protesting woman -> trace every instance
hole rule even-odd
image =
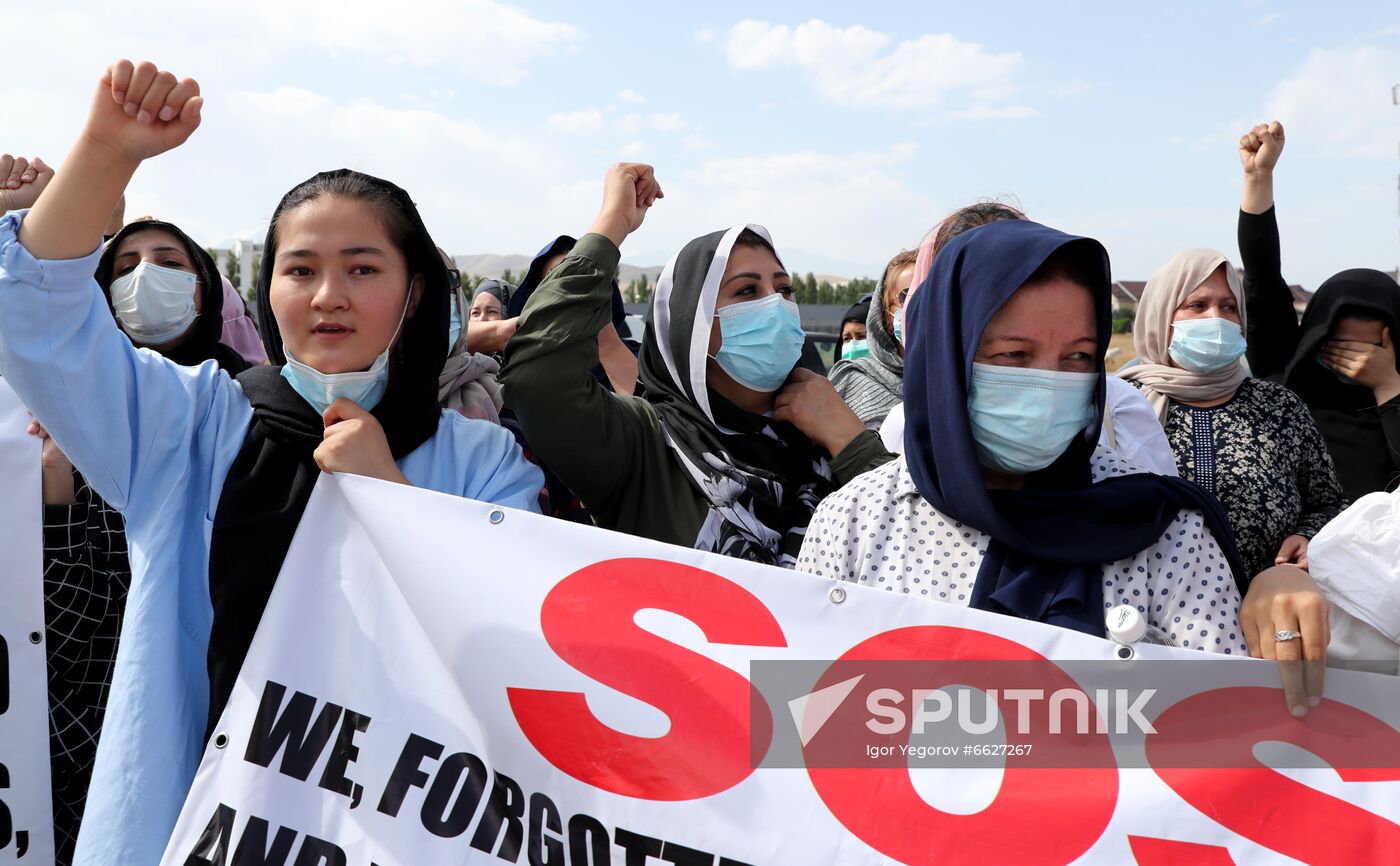
[[[213,362],[185,368],[155,353],[137,351],[116,329],[91,275],[102,225],[140,162],[181,145],[199,124],[202,101],[195,81],[120,60],[103,74],[86,123],[63,169],[32,210],[0,219],[0,371],[99,494],[125,515],[132,553],[132,580],[121,645],[77,853],[79,864],[158,862],[200,757],[204,738],[226,702],[312,488],[322,471],[360,474],[522,508],[533,508],[542,477],[522,460],[507,431],[438,408],[436,383],[447,352],[448,276],[409,196],[386,181],[344,170],[318,175],[290,191],[272,215],[257,292],[259,327],[272,365],[252,368],[233,380]]]
[[[1190,483],[1139,472],[1096,444],[1103,411],[1104,379],[1102,357],[1110,334],[1108,258],[1100,244],[1019,219],[991,224],[958,235],[935,259],[927,279],[906,307],[906,451],[900,459],[858,479],[822,503],[802,551],[799,569],[926,599],[992,610],[1103,636],[1105,610],[1121,603],[1136,606],[1162,639],[1178,646],[1241,654],[1247,650],[1237,613],[1244,580],[1223,514],[1213,499]]]
[[[1242,606],[1240,596],[1247,579],[1234,548],[1227,519],[1217,501],[1194,484],[1128,467],[1108,449],[1095,446],[1104,409],[1104,355],[1110,333],[1109,267],[1102,245],[1027,221],[1006,221],[973,229],[949,243],[906,311],[909,340],[906,350],[907,453],[829,496],[817,510],[801,554],[799,569],[921,598],[1005,613],[1103,636],[1107,609],[1129,604],[1141,612],[1158,640],[1184,647],[1292,660],[1323,658],[1327,641],[1326,605],[1304,574],[1286,565],[1256,577]],[[1286,694],[1295,715],[1322,692],[1319,679],[1303,694],[1302,672],[1285,669]]]
[[[1394,490],[1400,483],[1400,364],[1394,344],[1400,323],[1400,287],[1392,276],[1373,269],[1348,269],[1329,278],[1313,294],[1299,323],[1288,286],[1282,276],[1280,242],[1273,195],[1273,173],[1284,145],[1284,130],[1277,121],[1258,125],[1240,139],[1240,157],[1245,171],[1245,186],[1238,221],[1238,238],[1244,273],[1243,286],[1249,316],[1248,357],[1255,375],[1281,381],[1305,402],[1324,438],[1343,491],[1352,502],[1371,492]]]
[[[1274,383],[1248,377],[1240,361],[1245,352],[1243,295],[1238,274],[1222,254],[1209,250],[1188,250],[1178,255],[1150,277],[1142,293],[1134,324],[1134,343],[1143,362],[1119,374],[1142,390],[1162,421],[1181,475],[1216,495],[1227,510],[1249,577],[1275,564],[1291,563],[1305,569],[1307,541],[1346,505],[1321,433],[1300,399],[1288,389]]]
[[[1107,381],[1103,422],[1099,443],[1111,450],[1128,465],[1161,475],[1176,475],[1175,461],[1159,422],[1144,398],[1130,385],[1111,377]],[[969,230],[998,221],[1028,219],[1021,211],[998,202],[979,202],[959,209],[945,217],[920,246],[911,273],[912,283],[899,293],[895,319],[901,341],[906,339],[907,327],[904,322],[904,310],[910,299],[926,281],[938,253],[955,238]],[[890,451],[902,452],[904,448],[905,413],[903,405],[898,403],[891,407],[879,430],[883,442]]]
[[[72,861],[107,701],[130,580],[127,543],[122,516],[102,500],[36,420],[29,431],[44,439],[44,509],[46,610],[49,664],[50,751],[57,861],[64,864]],[[152,349],[177,364],[193,366],[210,360],[233,376],[250,366],[240,354],[220,341],[223,330],[223,283],[210,255],[173,224],[144,219],[125,226],[110,240],[97,264],[95,278],[125,335],[136,345]]]
[[[591,229],[550,272],[527,304],[511,343],[503,377],[507,406],[514,411],[536,455],[576,492],[599,526],[759,562],[792,565],[815,504],[836,487],[890,457],[823,377],[797,367],[804,339],[788,275],[762,227],[739,226],[691,240],[666,266],[657,284],[641,354],[640,378],[645,398],[607,392],[591,371],[598,357],[598,333],[612,316],[612,283],[622,241],[638,227],[661,191],[649,166],[620,163],[607,172],[602,210]]]

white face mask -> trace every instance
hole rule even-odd
[[[159,345],[181,336],[196,319],[195,298],[197,278],[193,273],[165,267],[142,261],[130,272],[112,281],[110,295],[114,312],[122,327],[134,341],[147,345]]]

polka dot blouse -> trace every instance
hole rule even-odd
[[[859,583],[926,600],[967,606],[990,536],[939,512],[919,494],[903,457],[857,477],[821,502],[808,529],[796,569],[820,576]],[[1104,565],[1104,609],[1127,603],[1142,612],[1157,639],[1175,646],[1241,655],[1248,653],[1239,623],[1240,595],[1223,556],[1199,512],[1183,510],[1168,527],[1161,540],[1132,558]],[[1141,471],[1101,448],[1094,454],[1094,480]]]

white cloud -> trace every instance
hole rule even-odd
[[[713,42],[718,36],[717,32],[712,28],[706,27],[696,32],[695,36],[695,40],[702,44],[707,44]]]
[[[838,104],[862,107],[927,108],[939,105],[951,94],[966,94],[977,100],[999,100],[1015,90],[1015,76],[1023,61],[1018,52],[995,53],[945,33],[927,34],[895,44],[892,36],[857,25],[843,28],[815,19],[794,27],[747,19],[732,27],[723,45],[730,66],[744,71],[794,66],[801,69],[823,99]]]
[[[539,214],[560,214],[583,225],[596,206],[596,192],[582,200],[568,185],[574,180],[546,138],[512,133],[491,124],[421,108],[388,106],[366,99],[340,100],[297,88],[285,87],[266,92],[227,93],[189,143],[144,165],[129,194],[129,214],[155,210],[203,241],[222,241],[268,217],[279,198],[296,183],[322,170],[347,167],[390,179],[411,193],[438,243],[455,252],[528,249],[542,235]],[[496,207],[495,203],[529,200],[531,208]]]
[[[697,134],[686,137],[682,142],[682,146],[688,150],[701,150],[713,148],[717,142],[709,138]]]
[[[645,125],[645,119],[642,114],[634,113],[629,113],[616,121],[612,128],[615,133],[624,136],[632,136],[641,132]]]
[[[694,234],[748,221],[763,224],[772,231],[779,248],[789,266],[854,276],[871,273],[902,248],[912,247],[946,210],[916,188],[905,175],[918,151],[913,143],[899,143],[884,149],[839,153],[805,151],[709,159],[677,179],[661,177],[668,196],[662,205],[679,207],[684,202],[683,229]],[[664,206],[650,219],[660,225],[667,218]],[[667,237],[676,249],[692,235]]]
[[[953,117],[965,119],[1024,119],[1039,116],[1039,112],[1035,109],[1027,106],[1014,105],[1004,106],[993,106],[981,105],[964,111],[954,112]]]
[[[279,0],[245,0],[234,15],[221,14],[215,28],[224,28],[237,21],[254,24],[252,41],[275,40],[283,50],[305,52],[308,46],[335,54],[366,53],[387,63],[421,68],[442,66],[465,78],[489,84],[514,84],[526,79],[530,62],[572,47],[578,39],[577,29],[568,23],[540,20],[519,7],[493,0],[396,0],[391,5],[373,0],[301,0],[292,4]]]
[[[252,110],[267,117],[290,118],[298,118],[315,111],[323,109],[332,103],[328,97],[303,89],[284,85],[271,93],[239,93],[236,98]]]
[[[647,147],[645,142],[639,141],[633,141],[623,146],[620,151],[623,156],[633,158],[642,156],[646,151]]]
[[[631,88],[625,89],[618,93],[617,97],[617,101],[623,103],[640,103],[645,101],[645,97],[641,94]]]
[[[1282,17],[1282,13],[1275,12],[1266,14],[1257,19],[1253,22],[1253,26],[1259,28],[1266,27],[1274,23]]]
[[[686,126],[679,113],[659,113],[651,115],[651,125],[653,129],[660,131],[676,132],[684,130]]]
[[[1297,74],[1276,85],[1268,99],[1267,117],[1280,119],[1287,129],[1290,145],[1331,157],[1393,158],[1400,133],[1400,113],[1391,104],[1391,90],[1400,69],[1400,51],[1380,49],[1371,45],[1330,49],[1313,49]]]
[[[547,123],[550,127],[571,135],[592,135],[601,131],[603,123],[603,113],[592,108],[572,112],[562,113],[553,113],[548,116]]]

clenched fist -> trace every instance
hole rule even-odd
[[[1258,171],[1272,171],[1280,158],[1284,145],[1284,130],[1281,123],[1276,120],[1268,124],[1258,124],[1240,138],[1239,153],[1242,166],[1246,174],[1252,174]]]
[[[180,146],[199,125],[203,99],[199,94],[199,84],[192,78],[179,78],[147,61],[133,65],[129,60],[118,60],[105,70],[95,94],[84,133],[89,140],[107,147],[116,155],[137,162]]]

